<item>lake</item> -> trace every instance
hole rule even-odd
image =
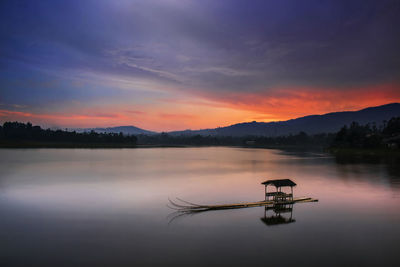
[[[400,224],[400,166],[395,163],[370,163],[341,161],[323,153],[303,152],[285,152],[280,150],[216,147],[198,148],[89,149],[0,149],[0,266],[7,266],[291,266],[399,266]],[[269,219],[279,215],[262,207],[207,212],[176,217],[173,210],[167,207],[168,199],[177,197],[193,202],[205,204],[218,204],[264,200],[264,188],[260,183],[268,179],[290,178],[298,184],[294,189],[295,197],[307,196],[319,199],[317,203],[296,203],[291,212],[279,214],[289,223],[271,224]]]

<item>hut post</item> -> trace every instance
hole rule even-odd
[[[267,199],[267,185],[265,185],[265,202]]]
[[[293,186],[291,186],[291,196],[292,194],[291,199],[293,202]]]

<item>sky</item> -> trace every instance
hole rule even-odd
[[[56,0],[27,1],[3,0],[0,4],[0,122],[11,121],[31,122],[46,127],[104,127],[131,125],[150,130],[159,131],[211,128],[249,121],[270,121],[285,120],[307,115],[358,109],[400,101],[400,1],[373,0],[289,1],[200,0],[196,1],[176,0],[153,1],[111,0],[60,1]]]

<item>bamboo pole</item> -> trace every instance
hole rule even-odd
[[[262,201],[254,202],[236,203],[232,204],[212,205],[200,205],[192,203],[189,205],[182,205],[169,200],[172,205],[177,209],[184,212],[191,211],[211,210],[226,209],[232,209],[252,207],[262,206],[275,205],[279,205],[292,204],[297,202],[301,203],[302,202],[314,202],[318,201],[317,199],[307,198],[308,197],[304,197],[302,198],[298,198],[291,201]],[[185,201],[185,203],[191,203],[186,201]],[[180,199],[179,199],[177,200],[184,201]]]

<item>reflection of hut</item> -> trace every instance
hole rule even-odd
[[[293,187],[297,185],[290,179],[279,179],[277,180],[268,180],[262,183],[265,187],[265,200],[271,200],[270,198],[276,202],[281,201],[293,201]],[[275,192],[268,192],[268,188],[266,188],[270,185],[275,186],[276,190]],[[291,191],[291,193],[286,193],[282,191],[282,187],[283,189],[285,187],[290,187]]]
[[[295,219],[293,219],[293,204],[285,204],[281,205],[275,205],[272,207],[265,207],[264,215],[261,219],[265,224],[269,226],[283,224],[287,224],[295,222]],[[267,214],[269,210],[273,210],[273,214],[271,216],[267,216]],[[281,215],[285,213],[289,214],[291,215],[287,216]]]

